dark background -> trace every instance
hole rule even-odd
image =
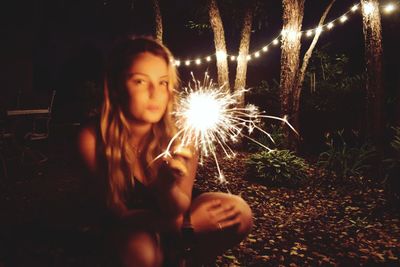
[[[116,39],[127,34],[141,35],[154,33],[154,18],[150,0],[88,0],[84,1],[48,0],[35,1],[6,1],[2,10],[2,31],[0,71],[1,97],[1,110],[15,106],[20,94],[20,105],[44,105],[52,89],[57,91],[56,103],[54,109],[54,120],[62,122],[75,122],[81,120],[84,107],[89,97],[93,97],[93,93],[101,95],[102,70],[105,56]],[[165,43],[177,58],[182,60],[214,54],[213,35],[209,28],[200,32],[187,27],[189,21],[207,23],[205,1],[170,0],[161,2]],[[348,21],[321,35],[317,48],[328,44],[332,54],[344,53],[350,58],[348,72],[360,73],[364,69],[362,23],[361,15],[358,10],[355,14],[351,14]],[[386,75],[385,80],[391,93],[398,91],[400,80],[399,58],[400,60],[398,27],[400,22],[400,16],[398,10],[389,15],[382,13],[383,39]],[[279,34],[281,27],[281,1],[265,1],[254,23],[250,51],[254,51],[261,48]],[[271,81],[275,79],[279,81],[280,51],[279,47],[271,47],[268,53],[249,63],[247,82],[249,87],[258,85],[261,80]],[[241,18],[237,9],[239,1],[233,1],[220,6],[225,28],[228,53],[237,54],[240,37]],[[306,0],[303,29],[315,28],[328,1]],[[179,70],[183,84],[188,83],[190,70],[194,72],[199,79],[203,76],[204,71],[208,70],[215,80],[215,61],[197,66],[193,64],[189,67],[181,66]],[[327,21],[338,17],[349,9],[357,1],[337,1],[330,12]],[[311,38],[303,37],[303,50],[308,47]],[[231,81],[234,80],[235,64],[230,64]],[[390,1],[382,1],[383,5]]]

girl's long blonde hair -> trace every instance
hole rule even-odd
[[[176,131],[171,115],[173,109],[174,99],[174,90],[178,85],[178,79],[175,67],[172,63],[173,58],[169,50],[164,46],[151,38],[145,37],[127,39],[121,42],[115,47],[110,56],[108,61],[105,79],[104,90],[104,98],[100,120],[101,135],[104,146],[107,165],[108,178],[107,195],[107,205],[116,212],[122,212],[127,209],[126,205],[127,189],[133,175],[133,161],[137,152],[128,142],[130,135],[130,126],[126,114],[124,114],[124,106],[127,102],[127,91],[125,87],[125,83],[128,76],[128,70],[137,56],[142,53],[148,52],[165,60],[167,64],[169,73],[169,100],[166,111],[159,122],[154,124],[148,137],[145,142],[142,155],[139,160],[144,169],[145,176],[149,179],[153,179],[157,173],[157,165],[150,164],[155,157],[160,154],[174,135]]]

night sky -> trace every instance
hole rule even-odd
[[[67,105],[80,95],[80,88],[88,81],[101,82],[101,75],[105,56],[116,39],[127,34],[153,34],[154,23],[151,1],[139,0],[89,0],[83,1],[51,0],[37,0],[30,3],[22,3],[18,1],[9,1],[3,10],[2,23],[4,28],[1,46],[1,65],[2,103],[3,107],[12,105],[16,94],[20,91],[26,92],[33,91],[49,92],[55,88],[59,101]],[[191,29],[187,26],[191,20],[201,23],[207,23],[205,1],[161,0],[161,10],[163,18],[164,41],[176,57],[182,60],[214,54],[212,31],[206,29],[201,32]],[[363,40],[361,15],[357,11],[344,25],[336,26],[332,31],[323,33],[316,48],[327,45],[332,54],[345,52],[350,60],[350,72],[360,72],[363,68]],[[400,42],[398,31],[400,23],[399,10],[389,15],[382,14],[383,38],[387,79],[398,89],[400,76],[399,65],[400,56],[398,49]],[[281,16],[282,12],[281,1],[265,1],[264,9],[257,17],[254,23],[250,51],[260,48],[279,34],[282,25]],[[276,47],[258,59],[249,63],[247,86],[255,86],[263,80],[279,79],[280,48]],[[224,23],[228,49],[228,53],[237,54],[240,34],[240,16],[234,7],[224,6],[221,10]],[[315,27],[328,1],[306,0],[303,29]],[[198,77],[207,70],[213,75],[215,71],[214,62],[202,66],[180,67],[180,73],[183,83],[188,82],[188,74],[193,70]],[[344,1],[338,0],[334,5],[327,20],[338,17],[349,9],[357,1]],[[309,41],[303,37],[303,50],[308,47]],[[234,73],[236,66],[230,63],[230,72]]]

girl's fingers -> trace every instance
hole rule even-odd
[[[225,206],[221,206],[221,208],[215,211],[215,215],[220,217],[224,215],[227,212],[231,211],[234,207],[233,205],[226,205],[228,206],[223,205]]]
[[[240,211],[236,209],[232,209],[226,212],[221,216],[220,221],[225,221],[232,220],[239,216],[240,215]]]
[[[237,215],[234,219],[226,220],[218,223],[220,224],[222,229],[237,225],[239,225],[241,223],[239,215],[238,217]]]
[[[233,206],[234,205],[229,205],[229,206],[222,208],[215,213],[215,218],[219,223],[226,222],[236,219],[240,214],[240,211]]]
[[[186,166],[181,162],[177,160],[169,160],[167,164],[168,167],[172,170],[173,174],[180,176],[186,176],[188,171],[187,170]]]
[[[221,207],[221,200],[213,200],[211,201],[206,203],[205,205],[205,209],[208,211],[212,211],[220,207]]]
[[[240,210],[236,209],[237,208],[233,205],[222,205],[220,200],[218,206],[217,204],[211,205],[209,211],[213,220],[217,222],[217,225],[220,224],[222,228],[231,226],[236,225],[240,223]]]
[[[189,160],[193,158],[193,154],[190,149],[183,147],[179,147],[174,150],[173,149],[172,156],[175,157],[179,157],[184,159],[185,160]]]
[[[187,175],[188,171],[187,166],[187,161],[193,158],[193,155],[189,149],[183,147],[178,149],[177,149],[173,152],[171,156],[167,156],[163,158],[164,164],[173,171],[173,173],[179,176],[183,176]]]

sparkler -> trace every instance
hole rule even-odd
[[[165,151],[155,158],[171,156],[170,150],[174,142],[179,139],[179,146],[193,145],[200,153],[200,165],[203,161],[203,157],[207,157],[211,155],[214,159],[218,173],[218,178],[221,183],[227,182],[218,162],[217,151],[218,146],[228,158],[234,157],[235,153],[229,144],[237,142],[242,138],[246,138],[271,152],[273,150],[249,136],[256,130],[267,136],[273,143],[274,141],[271,135],[260,127],[261,118],[266,118],[279,120],[287,124],[296,133],[298,132],[291,126],[286,117],[282,118],[274,116],[269,116],[259,110],[255,105],[249,104],[244,107],[237,107],[238,98],[249,90],[245,89],[239,90],[232,94],[227,91],[223,86],[219,87],[215,85],[206,72],[203,82],[196,80],[192,74],[193,82],[188,85],[181,94],[178,103],[176,111],[174,111],[177,126],[179,130],[170,141]]]

